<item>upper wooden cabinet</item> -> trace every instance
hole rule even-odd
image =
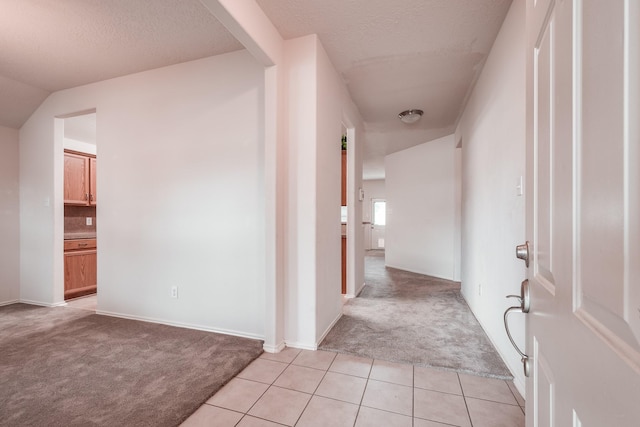
[[[341,205],[346,207],[347,203],[347,154],[346,150],[342,150],[341,176]]]
[[[64,205],[89,206],[95,206],[97,203],[96,182],[96,158],[92,155],[73,152],[65,150],[64,155]]]

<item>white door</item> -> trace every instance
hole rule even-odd
[[[372,199],[371,234],[371,249],[384,249],[384,242],[386,219],[386,201],[383,199]]]
[[[531,375],[527,381],[526,426],[636,426],[640,425],[640,180],[639,102],[640,4],[637,0],[527,0],[528,56],[527,127],[527,178],[530,189],[527,200],[527,238],[531,244],[528,276],[531,293],[531,310],[527,316],[527,353],[531,359]]]

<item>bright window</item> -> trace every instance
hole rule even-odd
[[[386,225],[386,201],[373,201],[373,224],[376,225],[382,226]]]

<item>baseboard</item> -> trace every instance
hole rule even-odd
[[[317,344],[310,344],[291,341],[285,340],[286,347],[296,348],[299,349],[315,351],[319,348]]]
[[[38,301],[20,299],[18,302],[26,304],[39,306],[48,307],[58,307],[65,306],[68,304],[64,301],[63,301],[55,303],[49,303]]]
[[[442,280],[458,283],[453,279],[453,275],[450,276],[452,277],[444,277],[439,275],[435,275],[431,273],[425,271],[421,271],[403,266],[399,266],[390,264],[385,264],[386,267],[393,268],[399,270],[405,271],[422,275],[437,279]]]
[[[341,309],[339,313],[336,317],[325,330],[324,332],[317,341],[316,344],[316,350],[320,344],[324,339],[326,336],[339,320],[342,316],[343,314]]]
[[[284,342],[281,342],[281,343],[275,346],[267,345],[268,344],[263,344],[263,350],[268,353],[278,353],[283,350],[286,346]]]
[[[18,299],[14,299],[16,300],[11,300],[3,302],[0,302],[0,306],[4,306],[13,304],[18,303],[20,303],[20,300]]]
[[[101,310],[96,310],[96,314],[139,321],[160,324],[177,327],[217,333],[245,338],[260,340],[264,341],[264,336],[254,334],[250,334],[238,331],[225,329],[215,328],[199,325],[180,322],[168,321],[163,319],[159,319],[147,317],[130,315],[126,314]]]
[[[487,332],[488,328],[486,326],[478,317],[469,304],[466,297],[465,293],[461,290],[461,294],[466,303],[473,315],[476,320],[480,325],[484,332],[486,337],[487,337],[507,368],[514,378],[513,380],[514,384],[522,396],[526,399],[525,392],[524,394],[525,388],[522,382],[522,378],[515,374],[515,367],[510,366],[510,365],[498,346],[492,338]]]
[[[526,385],[520,377],[515,377],[514,375],[514,379],[513,382],[516,388],[519,392],[522,397],[526,400]]]

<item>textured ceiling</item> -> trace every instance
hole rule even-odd
[[[464,106],[465,101],[493,43],[512,0],[256,0],[286,40],[316,32],[334,64],[341,74],[365,122],[367,138],[364,157],[364,178],[380,178],[384,176],[383,161],[384,155],[452,133]],[[412,108],[424,109],[425,113],[421,121],[412,125],[405,125],[398,120],[397,113]]]
[[[237,50],[243,48],[209,12],[198,0],[1,0],[0,6],[0,125],[18,128],[51,92],[128,74]]]
[[[384,155],[452,133],[474,82],[480,71],[512,0],[256,0],[285,39],[316,33],[345,82],[365,122],[366,140],[364,159],[364,178],[384,177]],[[19,128],[51,92],[159,67],[242,49],[240,45],[198,0],[0,0],[0,125]],[[426,112],[422,120],[412,125],[404,125],[396,118],[399,111],[418,107]]]

